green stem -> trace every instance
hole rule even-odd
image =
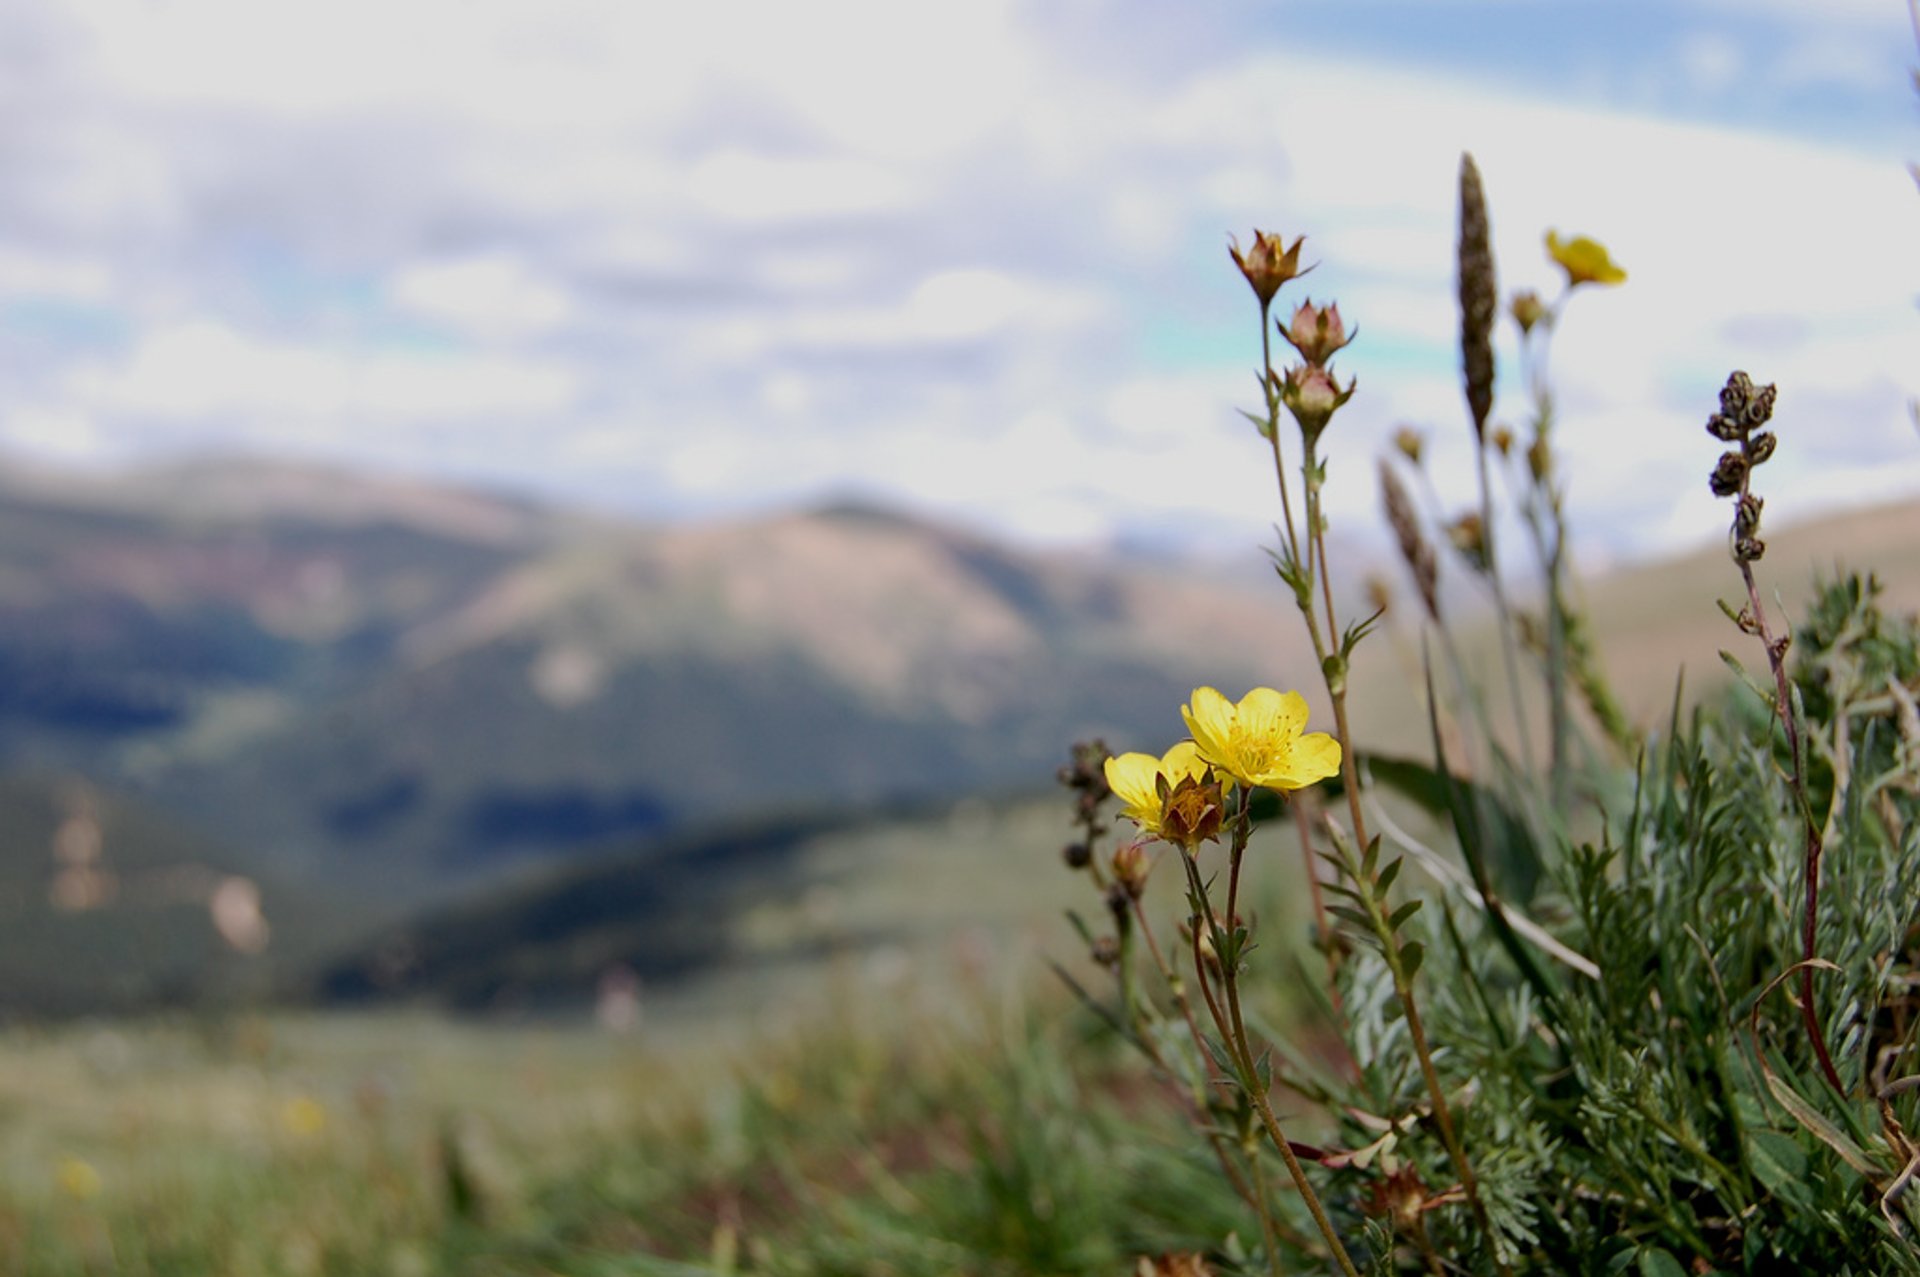
[[[1487,577],[1496,602],[1496,622],[1516,729],[1524,766],[1530,772],[1534,769],[1536,757],[1520,688],[1517,649],[1513,634],[1514,616],[1506,594],[1497,551],[1486,441],[1481,437],[1476,439],[1476,466]]]
[[[1212,1076],[1208,1051],[1181,981],[1166,961],[1149,925],[1141,901],[1136,897],[1133,902],[1138,929],[1145,939],[1152,959],[1188,1028],[1194,1044],[1199,1070],[1197,1091],[1193,1098],[1194,1121],[1201,1127],[1226,1177],[1240,1196],[1256,1209],[1262,1218],[1263,1230],[1272,1231],[1267,1194],[1262,1186],[1257,1195],[1232,1161],[1223,1138],[1214,1128],[1206,1106],[1206,1083]],[[1177,1078],[1152,1040],[1142,1033],[1142,1040],[1149,1057],[1164,1073]]]
[[[1259,1080],[1240,1004],[1237,975],[1240,954],[1227,955],[1215,940],[1216,955],[1220,961],[1230,1029],[1225,1035],[1244,1089],[1251,1098],[1268,1135],[1280,1153],[1291,1177],[1344,1277],[1360,1277],[1357,1270],[1292,1148]],[[1229,915],[1223,928],[1230,944],[1234,926],[1231,910],[1237,898],[1238,879],[1251,829],[1250,792],[1243,790],[1233,829],[1229,873]],[[1189,866],[1189,879],[1198,900],[1209,916],[1195,921],[1195,958],[1199,960],[1198,937],[1200,925],[1212,926],[1211,909],[1196,868]]]

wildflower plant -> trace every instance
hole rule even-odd
[[[1141,1261],[1140,1270],[1270,1273],[1920,1274],[1920,1143],[1913,1138],[1920,1092],[1920,624],[1885,615],[1871,577],[1825,585],[1797,633],[1775,628],[1754,570],[1765,554],[1753,474],[1775,452],[1775,388],[1733,375],[1707,428],[1725,449],[1708,486],[1733,502],[1728,547],[1746,598],[1726,614],[1764,650],[1769,677],[1654,726],[1632,725],[1609,689],[1568,572],[1568,523],[1547,350],[1573,296],[1625,283],[1627,274],[1596,239],[1546,232],[1547,260],[1565,279],[1552,301],[1529,289],[1510,298],[1529,415],[1525,440],[1496,419],[1498,295],[1485,191],[1472,157],[1462,157],[1458,249],[1461,375],[1479,482],[1473,510],[1448,518],[1422,467],[1426,434],[1405,427],[1379,466],[1388,521],[1419,598],[1424,702],[1392,748],[1357,749],[1347,712],[1353,656],[1382,616],[1338,617],[1322,487],[1343,449],[1335,419],[1359,388],[1332,365],[1357,339],[1335,302],[1285,302],[1304,244],[1262,231],[1231,255],[1258,303],[1260,409],[1247,414],[1275,471],[1280,515],[1272,561],[1308,632],[1330,720],[1311,725],[1301,690],[1196,688],[1177,716],[1188,736],[1161,755],[1080,747],[1062,777],[1076,792],[1078,835],[1065,858],[1102,893],[1107,922],[1074,921],[1113,990],[1060,969],[1081,997],[1159,1076],[1246,1224]],[[1469,671],[1434,546],[1448,546],[1491,597],[1510,716],[1494,714]],[[1255,914],[1281,868],[1259,849],[1290,824],[1314,921],[1304,947]],[[1502,576],[1503,506],[1529,530],[1538,562],[1523,592]],[[1171,873],[1180,904],[1168,919],[1153,875]],[[1534,754],[1536,714],[1547,722],[1546,751]]]

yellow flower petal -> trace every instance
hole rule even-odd
[[[1302,788],[1339,774],[1343,754],[1339,742],[1327,733],[1318,732],[1304,735],[1293,745],[1289,768],[1290,788]]]
[[[1125,816],[1149,832],[1157,832],[1161,815],[1157,783],[1160,773],[1161,761],[1148,754],[1132,752],[1107,759],[1104,768],[1109,786],[1126,806]]]
[[[1255,688],[1236,704],[1230,703],[1213,688],[1198,688],[1182,711],[1199,753],[1221,771],[1248,785],[1283,790],[1299,789],[1333,774],[1338,769],[1339,748],[1324,732],[1302,738],[1309,706],[1298,692],[1280,692],[1270,688]]]
[[[1598,242],[1587,236],[1577,236],[1563,242],[1556,231],[1548,230],[1545,241],[1549,255],[1567,274],[1570,287],[1589,282],[1615,286],[1627,280],[1627,273],[1612,261],[1607,249]]]
[[[1215,688],[1204,686],[1193,691],[1188,704],[1182,707],[1182,716],[1199,753],[1210,761],[1223,766],[1232,753],[1231,736],[1234,719],[1234,707]]]

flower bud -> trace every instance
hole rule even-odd
[[[1421,463],[1424,443],[1424,436],[1412,426],[1402,426],[1395,433],[1393,440],[1395,446],[1416,466]]]
[[[1301,365],[1289,370],[1282,385],[1282,399],[1308,439],[1317,438],[1335,411],[1352,397],[1356,383],[1352,382],[1343,391],[1329,370],[1319,366]]]
[[[1485,572],[1489,565],[1485,526],[1479,514],[1470,512],[1462,515],[1449,525],[1446,530],[1449,540],[1475,570]]]
[[[1524,335],[1528,335],[1535,326],[1548,319],[1548,310],[1535,290],[1519,290],[1513,296],[1510,303],[1510,314]]]
[[[1141,839],[1122,844],[1114,851],[1110,864],[1115,883],[1125,891],[1129,899],[1138,899],[1143,892],[1151,863]]]
[[[1530,475],[1536,483],[1545,483],[1550,476],[1552,471],[1552,455],[1545,439],[1541,437],[1529,446],[1526,455]]]
[[[1311,366],[1324,367],[1333,354],[1351,342],[1352,338],[1346,334],[1336,303],[1323,307],[1315,307],[1309,299],[1297,308],[1289,324],[1282,331],[1283,336]]]
[[[1269,306],[1276,293],[1288,281],[1307,272],[1298,268],[1298,258],[1305,237],[1297,237],[1291,247],[1283,247],[1283,237],[1256,229],[1253,247],[1243,255],[1236,238],[1230,245],[1230,255],[1255,292],[1263,308]]]

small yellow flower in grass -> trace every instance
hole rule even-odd
[[[327,1125],[328,1116],[325,1108],[318,1100],[306,1095],[300,1095],[286,1102],[283,1106],[280,1114],[282,1125],[289,1134],[302,1139],[312,1138],[322,1133]]]
[[[60,1161],[55,1171],[55,1181],[61,1192],[74,1200],[85,1201],[96,1197],[102,1189],[102,1177],[95,1167],[84,1159],[74,1156],[67,1156]]]
[[[1567,274],[1570,288],[1588,282],[1609,285],[1620,284],[1626,280],[1628,274],[1612,260],[1606,248],[1587,236],[1577,236],[1563,242],[1556,231],[1548,230],[1545,241],[1549,255]]]
[[[1181,712],[1201,756],[1237,780],[1248,785],[1286,791],[1307,787],[1338,773],[1341,763],[1341,746],[1327,733],[1302,734],[1308,718],[1308,704],[1299,693],[1257,687],[1235,704],[1211,686],[1196,689]]]
[[[1104,768],[1110,788],[1127,806],[1123,814],[1147,834],[1192,850],[1198,843],[1217,837],[1224,813],[1222,787],[1212,779],[1210,767],[1191,741],[1182,741],[1158,759],[1143,753],[1129,753],[1108,759]]]

